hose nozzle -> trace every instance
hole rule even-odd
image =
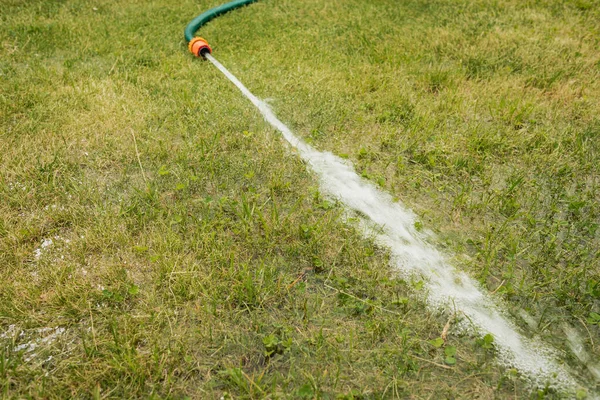
[[[210,54],[212,53],[212,49],[208,43],[204,38],[199,37],[195,37],[189,42],[188,47],[191,53],[192,53],[197,57],[204,57],[204,54],[208,52]]]

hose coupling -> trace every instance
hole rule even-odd
[[[191,53],[192,53],[197,57],[204,57],[204,54],[207,52],[212,55],[212,49],[208,43],[204,38],[199,37],[195,37],[189,42],[188,47]]]

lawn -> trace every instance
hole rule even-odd
[[[524,334],[551,345],[582,386],[575,394],[533,384],[517,370],[497,362],[493,340],[455,327],[453,310],[430,309],[422,282],[401,277],[389,264],[389,253],[347,221],[342,205],[322,195],[315,176],[245,98],[213,66],[188,54],[182,29],[194,17],[219,1],[0,0],[0,353],[0,392],[4,398],[319,398],[326,399],[433,398],[584,398],[600,389],[593,365],[600,356],[600,7],[598,0],[532,1],[264,0],[216,19],[200,31],[214,47],[214,55],[312,146],[350,160],[360,174],[419,214],[419,226],[436,232],[438,247],[497,300]]]

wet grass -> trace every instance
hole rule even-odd
[[[388,267],[387,254],[343,222],[341,207],[318,192],[316,181],[257,113],[213,67],[188,56],[181,36],[186,22],[215,2],[3,1],[0,19],[0,272],[0,391],[5,398],[188,398],[344,398],[561,397],[561,393],[530,388],[517,372],[495,364],[493,341],[457,331],[451,313],[426,311],[420,281],[399,279]],[[215,55],[260,97],[269,98],[281,118],[315,147],[349,158],[359,171],[419,213],[423,226],[439,233],[440,247],[456,257],[456,264],[501,298],[524,330],[556,346],[589,389],[597,388],[593,377],[569,351],[563,326],[574,328],[592,360],[600,357],[600,299],[598,168],[600,58],[597,2],[452,2],[266,1],[214,21],[201,32],[215,46]],[[534,319],[525,321],[519,310],[526,310]],[[439,340],[450,320],[447,341]]]

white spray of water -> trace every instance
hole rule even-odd
[[[52,344],[62,335],[66,332],[66,328],[60,327],[52,328],[48,327],[31,330],[27,332],[21,330],[17,336],[18,328],[13,324],[8,327],[7,331],[0,334],[0,340],[5,339],[11,339],[21,341],[28,336],[30,340],[26,341],[14,347],[12,351],[24,353],[23,360],[27,362],[31,361],[39,356],[34,352],[40,347],[46,347]],[[53,357],[51,356],[45,360],[48,361]]]
[[[587,352],[584,344],[582,339],[574,328],[566,324],[564,324],[562,328],[566,336],[568,345],[574,355],[579,359],[581,363],[585,365],[590,373],[598,381],[600,381],[600,364],[597,363],[597,361],[593,361],[590,356]]]
[[[468,317],[482,334],[491,333],[501,361],[516,368],[536,384],[542,386],[546,384],[569,391],[579,386],[576,381],[564,367],[557,362],[553,352],[550,348],[521,335],[510,321],[504,317],[489,296],[484,294],[475,282],[465,274],[455,270],[438,250],[427,242],[427,236],[415,229],[416,215],[393,200],[390,195],[377,189],[374,185],[358,176],[348,162],[328,152],[319,152],[295,136],[289,128],[277,118],[268,105],[254,95],[232,74],[209,53],[205,57],[213,64],[258,108],[265,120],[280,132],[319,177],[322,191],[337,199],[350,209],[364,216],[363,227],[376,227],[376,230],[363,230],[391,251],[393,265],[405,273],[418,275],[426,278],[428,289],[428,303],[435,308],[441,306],[454,308]]]
[[[45,251],[53,245],[53,243],[52,239],[44,239],[39,248],[34,249],[34,256],[36,260],[40,259],[40,258],[44,252]]]

